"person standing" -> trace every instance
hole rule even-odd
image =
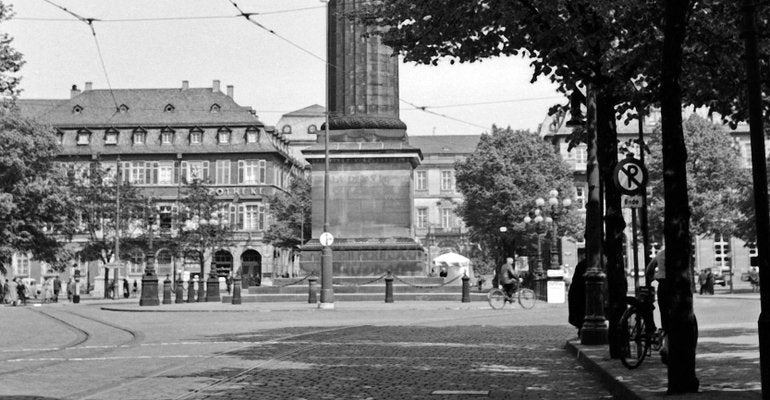
[[[19,280],[16,287],[18,299],[21,304],[26,305],[27,297],[27,289],[25,285],[22,280]]]
[[[232,280],[231,275],[228,274],[225,279],[226,287],[226,288],[228,295],[231,293]]]
[[[18,287],[16,278],[14,277],[8,284],[8,289],[6,293],[7,298],[9,303],[10,304],[15,306],[18,300]]]
[[[715,280],[714,275],[709,267],[706,271],[705,286],[706,284],[706,293],[712,295],[714,294],[714,286]]]
[[[580,336],[585,317],[585,307],[586,303],[585,294],[585,275],[588,265],[585,259],[582,259],[576,266],[571,281],[568,292],[568,322],[578,329],[578,336]]]
[[[665,256],[665,249],[661,249],[645,268],[645,276],[647,285],[650,286],[653,280],[658,280],[658,293],[657,297],[661,321],[661,326],[664,331],[669,332],[670,309],[673,293],[666,279]],[[661,351],[662,360],[664,364],[667,363],[668,349],[668,342],[667,339]]]
[[[122,283],[123,293],[124,298],[129,298],[130,296],[130,290],[129,283],[127,279],[128,278],[124,278]]]
[[[58,298],[59,294],[61,291],[62,283],[58,275],[54,278],[53,285],[53,301],[58,303]]]
[[[133,282],[133,296],[136,297],[137,295],[138,287],[137,282],[135,279]]]

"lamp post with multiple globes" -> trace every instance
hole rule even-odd
[[[545,295],[545,271],[543,270],[542,249],[542,239],[550,232],[551,239],[550,248],[550,256],[549,269],[555,270],[560,268],[558,246],[558,219],[571,205],[573,201],[569,198],[565,198],[560,201],[558,197],[559,193],[556,189],[549,191],[549,198],[546,205],[546,201],[541,196],[535,200],[535,207],[525,217],[523,221],[527,227],[533,226],[537,237],[537,245],[536,266],[533,272],[535,283],[535,290],[539,297]]]

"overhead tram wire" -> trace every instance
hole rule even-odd
[[[444,114],[439,113],[426,109],[429,108],[424,106],[422,107],[417,105],[413,103],[407,101],[403,99],[398,99],[401,101],[413,107],[417,110],[420,110],[427,113],[465,124],[483,129],[488,129],[490,128],[481,125],[451,117]]]
[[[113,112],[118,113],[119,111],[119,107],[111,84],[97,36],[92,23],[98,19],[90,18],[86,18],[75,13],[66,8],[55,3],[49,0],[42,0],[62,10],[88,25],[92,33],[101,65],[115,108]]]
[[[184,21],[208,20],[225,19],[233,19],[240,18],[243,16],[239,14],[237,15],[203,16],[185,16],[133,18],[99,19],[94,21],[102,23],[144,22]],[[308,7],[289,9],[261,12],[251,14],[258,15],[270,15],[295,12],[310,10],[321,8],[325,6]],[[34,21],[47,21],[70,22],[76,22],[70,19],[58,18],[13,17],[13,20]]]

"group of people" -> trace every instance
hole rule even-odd
[[[0,303],[11,305],[26,305],[28,300],[41,298],[43,303],[49,303],[58,302],[58,298],[62,288],[62,283],[58,276],[53,278],[46,277],[39,288],[34,281],[30,281],[28,285],[21,279],[17,277],[10,279],[6,279],[0,287]]]
[[[714,289],[715,277],[710,268],[707,268],[702,270],[698,276],[698,283],[700,287],[699,292],[700,295],[707,294],[714,295]]]

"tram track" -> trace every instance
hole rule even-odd
[[[0,371],[0,376],[7,376],[27,372],[44,367],[53,367],[68,362],[68,357],[52,357],[44,358],[39,356],[54,354],[69,350],[79,350],[88,351],[91,357],[108,353],[117,349],[135,347],[144,339],[144,335],[140,332],[105,321],[68,310],[56,310],[57,312],[70,315],[102,325],[128,334],[130,338],[108,346],[84,346],[94,338],[94,334],[70,321],[66,321],[61,315],[55,315],[51,312],[31,308],[30,311],[37,313],[51,320],[56,324],[63,327],[76,335],[75,339],[59,347],[45,349],[24,354],[26,360],[30,360],[31,365],[6,371]],[[19,358],[13,356],[2,358],[4,363],[13,362]]]

